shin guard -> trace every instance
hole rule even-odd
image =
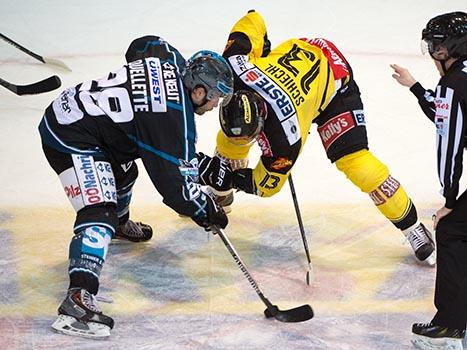
[[[345,156],[336,161],[336,165],[339,170],[345,173],[348,179],[363,191],[369,195],[380,212],[398,228],[403,229],[409,227],[415,223],[417,219],[417,214],[412,202],[403,188],[397,180],[390,175],[388,168],[371,153],[367,150],[362,150]]]

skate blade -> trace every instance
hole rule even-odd
[[[100,302],[109,303],[113,303],[113,298],[110,296],[99,294],[96,295],[96,300]]]
[[[431,338],[419,335],[414,334],[411,341],[413,345],[419,349],[426,350],[463,350],[462,339],[446,338]]]
[[[434,267],[436,264],[436,250],[434,250],[431,255],[427,257],[424,261],[424,263],[430,266]]]
[[[110,336],[110,327],[100,323],[92,322],[85,323],[77,321],[74,317],[65,315],[59,315],[56,321],[51,326],[55,331],[63,334],[77,336],[94,339],[104,339]]]

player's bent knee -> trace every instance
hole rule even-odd
[[[114,234],[119,221],[117,214],[117,209],[115,204],[100,204],[102,205],[90,206],[86,207],[78,211],[75,222],[74,229],[75,234],[85,228],[90,226],[97,225],[108,228]]]
[[[77,213],[74,229],[75,235],[70,243],[69,256],[69,274],[80,273],[87,275],[91,275],[98,279],[107,254],[108,246],[115,232],[116,226],[118,222],[115,205],[98,205],[84,208]]]
[[[376,189],[390,177],[388,168],[368,150],[361,150],[345,156],[336,161],[336,167],[346,175],[348,179],[364,192],[369,194]]]

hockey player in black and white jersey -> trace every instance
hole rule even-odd
[[[437,167],[439,179],[442,188],[441,193],[445,198],[445,203],[433,216],[437,247],[437,271],[435,291],[435,305],[438,311],[431,322],[426,324],[417,323],[411,328],[414,334],[413,343],[422,349],[442,349],[461,350],[467,322],[467,189],[459,196],[459,183],[462,173],[464,152],[467,148],[467,12],[454,12],[438,16],[430,20],[421,34],[424,46],[431,56],[441,76],[435,91],[425,90],[406,69],[397,65],[391,65],[395,72],[392,76],[403,86],[409,87],[411,92],[416,96],[423,111],[436,126],[437,140]]]
[[[99,286],[99,276],[106,257],[109,242],[115,237],[144,242],[152,237],[151,226],[129,220],[129,207],[133,185],[139,172],[134,160],[140,157],[154,185],[163,198],[163,202],[178,213],[190,217],[207,231],[213,224],[225,228],[228,222],[226,215],[211,197],[203,192],[198,181],[198,156],[195,152],[196,133],[194,113],[201,115],[217,106],[221,99],[231,97],[233,84],[232,72],[225,60],[219,55],[210,51],[200,51],[186,61],[179,52],[160,37],[148,36],[134,40],[125,54],[128,64],[100,79],[88,81],[67,89],[47,108],[39,127],[44,153],[50,165],[59,176],[64,190],[77,214],[69,252],[69,290],[58,310],[59,318],[51,325],[57,332],[94,338],[108,337],[114,324],[113,319],[103,314],[95,299]]]

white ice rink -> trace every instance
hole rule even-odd
[[[79,339],[53,333],[50,328],[67,287],[67,257],[74,216],[58,180],[42,154],[37,127],[44,110],[60,90],[40,95],[20,97],[1,87],[0,96],[0,349],[281,349],[390,350],[410,349],[411,323],[430,320],[433,314],[434,270],[417,264],[402,236],[375,208],[373,203],[328,162],[314,127],[293,173],[316,276],[311,287],[305,284],[306,261],[288,186],[272,200],[239,194],[226,232],[268,298],[284,309],[309,302],[317,315],[306,323],[289,324],[263,319],[263,305],[217,236],[210,236],[163,205],[142,167],[134,192],[132,218],[150,223],[156,231],[153,240],[144,244],[112,244],[102,273],[101,292],[114,300],[100,305],[117,322],[110,340],[102,341]],[[39,62],[0,40],[0,77],[16,84],[29,84],[57,73],[66,87],[101,76],[125,63],[124,54],[131,40],[148,33],[162,36],[186,57],[201,48],[222,51],[231,26],[252,7],[264,15],[273,47],[289,37],[324,37],[333,41],[349,60],[362,93],[371,151],[390,167],[391,174],[400,181],[417,206],[421,220],[429,224],[431,214],[443,204],[436,173],[434,128],[421,112],[413,95],[392,79],[389,64],[396,63],[408,67],[424,86],[432,89],[440,79],[430,58],[420,54],[420,32],[429,18],[445,12],[467,9],[466,0],[425,0],[283,1],[96,1],[0,0],[0,32],[40,55],[61,60],[73,69],[71,73]],[[218,127],[217,110],[197,118],[199,151],[212,153]],[[254,151],[249,162],[255,164],[259,151]]]

